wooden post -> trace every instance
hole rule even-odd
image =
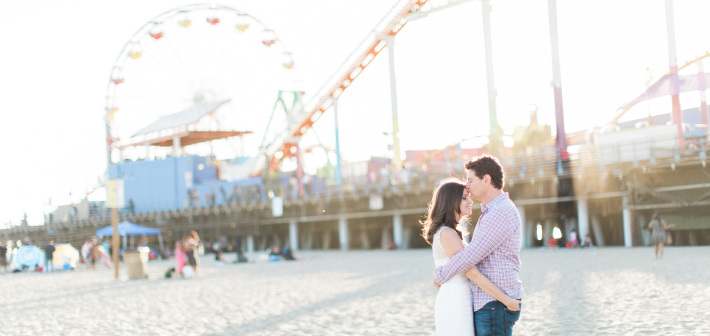
[[[118,280],[119,278],[119,244],[118,227],[117,229],[119,219],[117,207],[113,207],[111,211],[112,213],[112,225],[113,229],[112,242],[112,257],[114,265],[115,271],[115,279]]]
[[[108,180],[107,187],[107,205],[111,210],[112,215],[111,219],[113,231],[112,238],[112,253],[115,270],[115,279],[118,280],[119,276],[119,247],[118,224],[119,220],[118,207],[124,207],[124,193],[123,180],[116,179]]]

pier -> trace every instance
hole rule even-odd
[[[654,211],[661,211],[665,219],[677,225],[670,231],[675,245],[710,245],[710,169],[707,165],[707,142],[702,140],[690,149],[678,150],[656,150],[654,155],[642,150],[641,143],[634,152],[623,145],[599,147],[581,146],[564,167],[557,163],[553,149],[548,154],[500,156],[501,161],[506,169],[506,190],[517,205],[524,220],[524,247],[542,246],[552,234],[554,228],[560,229],[564,242],[572,230],[580,237],[590,234],[596,246],[645,246],[650,244],[650,233],[647,226]],[[225,235],[233,246],[238,239],[246,252],[264,250],[273,244],[289,245],[295,250],[327,250],[378,249],[387,246],[390,241],[399,249],[427,247],[420,235],[419,220],[423,218],[437,181],[448,176],[464,177],[463,164],[466,158],[453,156],[448,164],[452,169],[426,170],[411,169],[407,182],[399,180],[345,183],[341,186],[325,185],[316,193],[307,188],[303,196],[283,185],[264,184],[241,188],[238,195],[216,195],[212,205],[204,201],[177,210],[140,212],[123,209],[119,218],[161,229],[167,247],[187,231],[196,230],[205,241],[216,241]],[[79,245],[99,229],[110,224],[110,216],[104,211],[82,218],[57,219],[41,226],[17,226],[0,231],[0,238],[41,242],[51,239]],[[476,207],[470,221],[474,223],[480,212]]]

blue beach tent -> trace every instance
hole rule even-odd
[[[162,235],[160,230],[158,229],[143,226],[133,223],[129,221],[125,221],[118,223],[118,236],[124,237],[124,250],[126,246],[125,237],[130,236],[153,235],[158,235],[161,251],[164,251]],[[103,237],[108,237],[113,235],[113,226],[109,225],[100,229],[96,231],[96,236]]]
[[[129,221],[123,221],[118,224],[118,232],[119,236],[131,236],[152,235],[159,235],[161,230],[157,229],[143,226],[133,223]],[[113,235],[113,227],[114,226],[110,225],[97,230],[96,235],[103,237],[108,237]]]

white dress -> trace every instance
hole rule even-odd
[[[435,308],[435,320],[436,336],[443,336],[452,335],[461,336],[474,336],[474,328],[472,302],[472,296],[468,278],[463,274],[457,274],[441,286],[438,292]],[[435,234],[433,238],[432,247],[435,265],[437,268],[446,264],[450,261],[443,248],[440,241],[440,232],[446,227],[441,227]]]

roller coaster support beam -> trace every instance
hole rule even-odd
[[[700,83],[699,84],[700,88],[699,92],[700,104],[700,123],[708,126],[708,111],[706,99],[706,89],[705,76],[701,76],[704,72],[704,68],[702,59],[700,59],[695,61],[697,68],[699,76]]]
[[[395,12],[390,13],[392,18],[387,20],[385,27],[374,32],[377,36],[362,47],[364,52],[356,54],[358,55],[350,65],[343,72],[339,72],[338,80],[333,84],[322,94],[318,94],[318,101],[313,108],[308,108],[303,114],[300,122],[294,123],[289,132],[289,136],[294,137],[299,137],[303,136],[332,104],[332,98],[338,98],[384,48],[387,43],[377,37],[382,36],[395,36],[407,22],[407,15],[417,11],[428,1],[426,0],[410,0]],[[270,156],[270,167],[278,167],[283,158],[289,155],[292,143],[285,142],[274,151]]]
[[[491,154],[500,155],[499,151],[502,147],[502,141],[500,129],[497,119],[496,102],[496,91],[494,77],[492,48],[491,20],[490,15],[491,11],[490,0],[481,0],[482,7],[483,25],[486,65],[487,83],[489,110],[489,125],[490,131],[489,150]]]
[[[555,110],[556,120],[556,137],[557,159],[557,166],[558,172],[560,175],[569,160],[569,156],[567,150],[567,142],[564,122],[563,101],[562,96],[561,75],[558,36],[557,19],[556,4],[556,0],[548,0],[549,22],[552,61],[553,79],[552,84],[554,91]]]
[[[341,157],[339,135],[339,130],[338,107],[338,101],[336,97],[333,101],[333,108],[335,123],[335,141],[336,163],[336,168],[335,173],[336,181],[336,185],[341,186],[343,182],[342,174]],[[325,155],[328,155],[327,151]]]
[[[303,170],[303,161],[302,154],[300,146],[300,138],[298,138],[295,143],[297,166],[296,174],[298,186],[298,194],[299,198],[303,197],[305,193],[304,194],[303,175],[304,175]]]
[[[393,146],[392,169],[393,176],[399,177],[402,165],[400,153],[400,146],[398,132],[399,132],[398,123],[398,113],[397,94],[396,83],[394,50],[395,38],[393,35],[382,36],[382,39],[387,42],[388,52],[389,56],[390,84],[391,100],[393,136]]]
[[[683,135],[683,125],[682,115],[679,98],[679,92],[678,69],[676,51],[675,38],[674,15],[672,0],[665,0],[668,46],[670,74],[672,75],[672,122],[677,125],[679,147],[682,148],[684,140]]]

